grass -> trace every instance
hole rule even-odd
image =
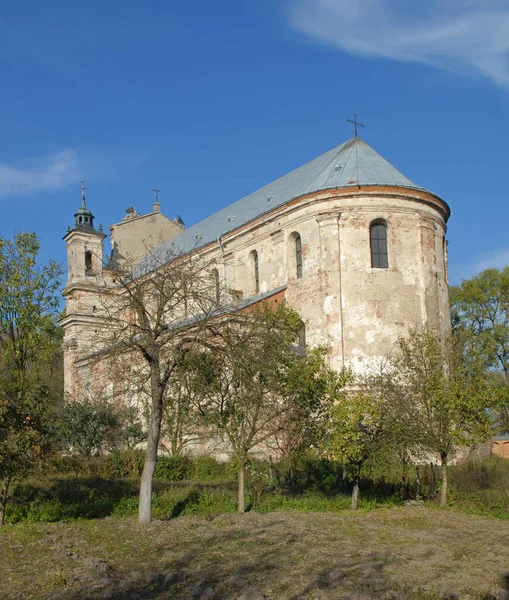
[[[134,516],[137,511],[139,456],[135,455],[112,455],[102,460],[79,461],[74,457],[59,459],[35,477],[16,486],[6,514],[7,523],[67,521],[115,516]],[[340,512],[350,507],[350,491],[343,483],[339,466],[325,461],[306,461],[296,465],[278,465],[278,474],[270,482],[267,464],[257,463],[250,470],[247,489],[247,509],[258,512],[286,511],[309,512]],[[184,516],[207,516],[236,512],[235,464],[219,463],[207,456],[192,460],[178,457],[159,461],[154,490],[153,517],[161,520]],[[450,469],[451,486],[449,508],[454,511],[504,520],[509,519],[509,461],[492,459],[479,463],[471,463]],[[361,483],[360,510],[400,505],[416,496],[415,482],[410,481],[404,489],[397,480],[397,472],[388,477],[367,479]],[[431,471],[428,466],[421,476],[421,492],[428,506],[436,507],[437,492]]]
[[[267,513],[224,514],[213,517],[187,516],[154,523],[146,528],[137,527],[135,517],[120,517],[60,523],[23,523],[1,529],[0,598],[10,600],[30,598],[60,600],[131,600],[143,598],[181,600],[194,598],[237,599],[249,588],[271,600],[346,599],[440,600],[447,591],[475,600],[494,600],[504,587],[503,576],[509,562],[509,548],[503,544],[494,547],[493,540],[508,538],[509,523],[445,511],[434,511],[421,506],[405,506],[355,513],[351,511],[298,513],[287,510]]]

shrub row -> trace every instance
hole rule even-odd
[[[56,456],[43,463],[39,475],[44,476],[98,477],[106,479],[127,479],[138,478],[142,473],[144,456],[142,451],[127,451],[125,452],[115,452],[101,457]],[[223,482],[234,481],[236,477],[236,465],[234,460],[220,462],[209,456],[190,457],[177,455],[168,457],[159,456],[156,466],[155,477],[156,481],[175,482],[189,481],[202,482]]]

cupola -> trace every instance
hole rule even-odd
[[[84,181],[82,178],[82,184],[81,188],[82,196],[82,202],[81,206],[75,214],[75,228],[79,229],[84,228],[89,228],[93,229],[93,222],[94,216],[91,211],[87,208],[86,203],[86,199]]]

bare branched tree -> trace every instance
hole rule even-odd
[[[165,402],[169,389],[174,382],[177,365],[182,354],[204,337],[211,319],[216,318],[219,310],[219,295],[216,281],[212,274],[214,264],[194,253],[183,255],[174,246],[163,252],[159,249],[152,250],[139,265],[134,265],[124,262],[118,267],[108,265],[101,305],[97,311],[100,325],[91,340],[91,347],[96,351],[96,362],[101,364],[108,377],[112,373],[130,382],[131,388],[138,390],[140,402],[144,402],[148,419],[144,468],[141,476],[139,502],[139,523],[143,525],[150,523],[153,477],[158,453]]]

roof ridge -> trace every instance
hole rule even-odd
[[[363,140],[359,137],[354,137],[333,148],[225,207],[187,229],[175,237],[157,247],[161,252],[165,252],[169,247],[178,245],[182,252],[189,252],[205,245],[271,211],[295,199],[311,193],[332,189],[349,187],[353,185],[368,186],[379,185],[428,191],[424,188],[417,186]],[[357,159],[353,165],[352,155],[355,149]],[[139,265],[143,273],[143,258]]]

